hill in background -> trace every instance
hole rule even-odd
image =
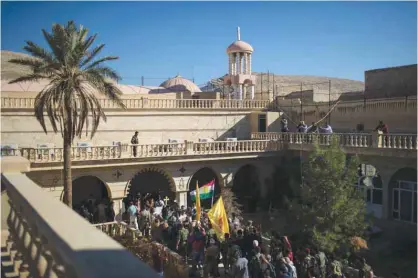
[[[338,98],[342,94],[356,92],[364,92],[364,82],[346,79],[338,78],[311,76],[283,75],[253,72],[253,74],[257,75],[257,83],[255,87],[255,94],[265,94],[269,92],[279,96],[285,96],[296,92],[314,90],[317,95],[323,96],[324,101],[328,101],[329,89],[331,92],[331,98],[334,99]],[[203,91],[222,91],[223,83],[223,77],[210,80],[207,85],[202,88]]]
[[[341,94],[349,92],[364,92],[364,82],[346,79],[312,76],[282,75],[262,73],[257,73],[253,72],[257,75],[257,82],[255,90],[256,94],[266,94],[269,92],[276,95],[283,96],[296,92],[314,90],[316,95],[320,96],[321,99],[328,100],[329,89],[330,85],[329,81],[331,81],[331,93],[332,99],[336,99]],[[9,59],[28,57],[27,54],[8,51],[1,51],[1,80],[11,80],[29,72],[27,68],[23,66],[13,64],[7,61],[11,60]],[[205,87],[201,87],[203,91],[222,91],[223,77],[210,80]]]

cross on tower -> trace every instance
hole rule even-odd
[[[170,199],[169,199],[167,195],[163,200],[164,201],[166,206],[167,206],[167,204]]]

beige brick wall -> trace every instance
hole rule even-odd
[[[139,131],[139,140],[140,144],[159,143],[167,143],[169,138],[197,141],[200,138],[211,138],[220,139],[234,135],[232,129],[235,128],[237,137],[241,139],[250,139],[250,129],[249,112],[187,112],[183,111],[181,112],[107,112],[107,122],[102,122],[98,131],[93,139],[84,136],[80,139],[76,138],[76,141],[88,141],[95,145],[111,145],[114,140],[129,143],[134,131]],[[31,112],[3,112],[1,116],[1,133],[2,144],[8,144],[17,143],[21,147],[25,147],[36,146],[37,143],[54,143],[57,147],[62,145],[61,135],[52,133],[52,128],[48,127],[48,134],[44,133],[36,119]]]

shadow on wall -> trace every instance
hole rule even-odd
[[[251,138],[251,127],[250,116],[248,113],[246,116],[237,122],[231,127],[226,131],[220,134],[217,132],[213,139],[217,141],[226,141],[227,138],[238,138],[238,140],[250,140]],[[198,138],[195,139],[198,140]]]

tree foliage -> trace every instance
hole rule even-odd
[[[355,236],[362,236],[367,226],[365,217],[366,217],[365,201],[363,195],[353,187],[357,180],[357,168],[360,163],[357,157],[353,156],[348,156],[339,148],[338,138],[334,137],[330,146],[322,147],[315,145],[314,149],[307,160],[302,163],[303,175],[302,182],[296,185],[295,191],[299,191],[300,195],[298,199],[293,201],[291,208],[292,217],[294,224],[299,224],[298,228],[305,239],[310,239],[310,244],[326,251],[332,252],[344,246],[349,246],[351,238]]]
[[[229,218],[232,218],[232,214],[234,214],[238,217],[242,217],[242,206],[237,202],[237,198],[234,193],[230,188],[222,188],[221,193],[226,212],[227,212]]]
[[[10,81],[10,83],[29,82],[34,82],[46,79],[50,83],[38,94],[35,100],[35,115],[46,134],[48,130],[46,122],[48,118],[54,133],[60,131],[63,137],[64,155],[64,168],[63,172],[64,186],[64,202],[70,206],[72,205],[71,156],[71,145],[76,135],[80,137],[84,131],[88,134],[89,128],[93,137],[101,120],[107,121],[105,114],[96,95],[102,94],[109,99],[114,101],[117,106],[125,107],[119,97],[121,93],[114,81],[120,80],[119,75],[111,68],[105,65],[105,62],[118,59],[118,57],[110,56],[99,58],[97,57],[104,47],[104,43],[93,47],[97,35],[88,36],[88,30],[82,26],[77,27],[73,21],[69,21],[66,25],[54,24],[50,33],[42,29],[43,35],[49,49],[43,48],[34,42],[26,41],[25,51],[33,57],[28,58],[12,59],[10,63],[26,66],[30,69],[30,73]]]

